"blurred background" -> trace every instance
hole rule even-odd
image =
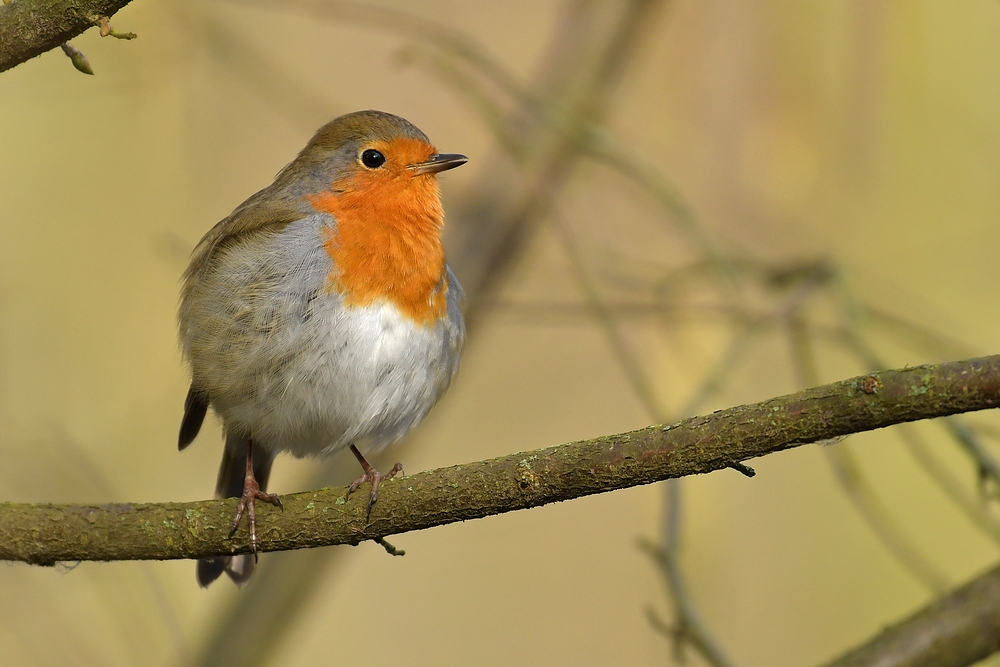
[[[317,127],[343,112],[372,107],[402,115],[424,130],[441,151],[467,153],[470,164],[442,177],[449,258],[470,295],[470,340],[458,381],[422,427],[380,461],[418,471],[599,435],[765,398],[870,370],[1000,352],[1000,187],[1000,4],[994,0],[924,1],[631,0],[480,3],[179,1],[136,0],[111,23],[140,37],[129,43],[88,33],[71,42],[87,55],[97,76],[83,76],[57,49],[0,76],[0,500],[41,502],[184,501],[211,497],[221,450],[219,423],[210,421],[193,447],[178,454],[175,440],[187,383],[175,336],[179,278],[198,238],[292,159]],[[253,583],[239,591],[225,581],[201,591],[191,562],[103,563],[0,567],[0,654],[5,665],[39,665],[574,664],[801,666],[828,660],[998,561],[999,419],[986,413],[866,434],[753,460],[755,479],[729,470],[396,537],[405,558],[391,558],[376,544],[264,555]],[[271,490],[284,493],[351,481],[358,473],[351,457],[322,462],[280,457]],[[706,655],[691,649],[691,636],[715,646]]]

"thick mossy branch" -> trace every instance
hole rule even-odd
[[[964,667],[978,662],[1000,650],[1000,566],[942,597],[905,620],[887,628],[871,641],[823,667]]]
[[[384,482],[369,525],[364,525],[365,493],[344,501],[344,489],[332,488],[283,496],[284,512],[265,505],[258,509],[258,535],[262,552],[351,543],[446,524],[723,468],[742,461],[803,444],[906,422],[1000,406],[1000,355],[996,356],[876,373],[684,421],[467,464],[425,472]],[[89,505],[0,504],[0,559],[42,564],[81,560],[186,559],[247,551],[247,534],[243,527],[231,541],[227,535],[236,499],[186,503]]]
[[[99,25],[102,17],[109,17],[128,4],[130,0],[17,0],[0,6],[0,72],[7,70],[49,50],[55,48],[92,27]]]

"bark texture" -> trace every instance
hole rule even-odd
[[[15,0],[7,4],[0,5],[0,72],[7,70],[47,51],[57,47],[90,28],[98,25],[101,17],[109,17],[128,4],[130,0]]]
[[[951,592],[907,619],[886,629],[871,641],[823,667],[964,667],[977,662],[1000,650],[1000,566],[961,587]]]
[[[664,425],[395,478],[383,484],[369,524],[364,523],[366,496],[363,492],[345,501],[343,488],[331,488],[283,496],[284,512],[265,504],[257,510],[260,551],[287,550],[357,542],[678,477],[721,469],[741,461],[812,442],[911,421],[995,407],[1000,403],[1000,355],[982,358],[875,373],[752,404]],[[248,551],[245,523],[231,540],[226,536],[237,502],[232,499],[182,503],[86,505],[0,503],[0,559],[50,565],[63,560],[189,559]]]

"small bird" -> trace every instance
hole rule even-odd
[[[401,117],[373,110],[345,114],[320,128],[298,156],[278,174],[272,184],[249,198],[210,230],[197,245],[183,280],[179,320],[181,345],[192,376],[178,439],[181,451],[196,438],[209,406],[223,420],[225,443],[215,496],[241,498],[230,535],[234,534],[244,513],[248,518],[251,554],[203,559],[197,565],[197,580],[204,588],[224,572],[239,585],[252,575],[257,549],[255,499],[281,506],[278,496],[264,491],[276,453],[286,451],[297,457],[332,454],[349,446],[363,468],[363,475],[349,487],[348,495],[366,482],[371,484],[367,513],[376,501],[379,482],[403,470],[398,463],[384,476],[369,464],[361,450],[370,455],[397,441],[419,424],[455,378],[465,340],[461,288],[447,263],[442,244],[443,211],[436,174],[468,162],[464,155],[438,153],[423,132]]]

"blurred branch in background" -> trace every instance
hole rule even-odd
[[[813,345],[820,326],[807,322],[809,301],[815,297],[832,297],[840,303],[841,321],[833,326],[834,338],[847,346],[860,366],[874,369],[885,363],[876,356],[862,331],[859,314],[867,310],[873,320],[889,324],[897,337],[914,339],[940,353],[943,347],[956,347],[945,339],[896,318],[889,319],[858,304],[836,279],[836,272],[825,271],[818,265],[814,271],[794,272],[811,278],[795,299],[789,299],[784,306],[761,316],[756,321],[767,328],[779,327],[787,333],[792,352],[793,368],[800,386],[813,386],[820,381]],[[825,448],[838,481],[859,512],[889,551],[919,580],[936,593],[942,593],[949,588],[948,580],[927,558],[896,522],[845,443],[834,443]],[[981,485],[979,502],[973,497],[968,485],[956,479],[926,447],[913,427],[901,426],[900,432],[910,451],[932,479],[984,533],[996,539],[1000,522],[986,504],[985,483]],[[673,488],[668,488],[667,512],[668,526],[661,549],[644,545],[664,571],[671,597],[675,600],[678,620],[671,630],[676,641],[685,639],[685,624],[686,612],[682,585],[678,585],[676,557],[669,547],[676,543],[678,498]],[[957,417],[941,421],[948,432],[976,465],[980,479],[996,484],[996,460],[982,444],[976,430]],[[914,665],[933,664],[939,653],[931,644],[914,641],[910,636],[908,660],[896,659],[885,661],[881,642],[858,653],[868,658],[844,664]],[[950,651],[962,641],[959,634],[939,650],[951,657],[939,664],[966,665],[989,654],[977,648],[969,653]],[[686,638],[713,665],[729,664],[710,644],[708,648],[699,632]],[[991,631],[987,625],[979,625],[979,646],[984,646]],[[943,625],[937,630],[946,634],[953,629],[945,619],[930,615]],[[772,274],[771,287],[788,287],[788,280],[772,280],[778,274]],[[968,623],[961,632],[973,632],[976,623]],[[653,625],[661,629],[667,626],[659,621]]]
[[[204,53],[231,78],[244,83],[249,90],[274,107],[282,116],[307,133],[328,121],[336,112],[321,96],[287,76],[276,64],[273,58],[254,45],[249,39],[230,23],[200,4],[178,3],[175,10],[175,15],[183,25],[186,33],[195,41],[200,52]],[[184,254],[185,261],[190,253],[189,248]]]
[[[721,278],[733,279],[728,260],[705,233],[675,188],[637,155],[624,155],[601,128],[600,120],[582,115],[542,87],[534,89],[518,85],[515,78],[495,62],[483,67],[484,58],[467,58],[464,50],[450,52],[451,59],[432,53],[429,62],[434,70],[460,92],[486,121],[498,143],[521,169],[531,168],[529,148],[519,142],[514,132],[497,121],[506,103],[492,99],[482,81],[491,83],[552,134],[561,138],[573,155],[595,159],[618,171],[650,192],[672,220],[704,253]],[[550,194],[538,214],[554,224],[575,280],[584,295],[589,314],[597,321],[613,354],[651,419],[666,422],[670,417],[645,372],[639,357],[628,344],[610,303],[604,298],[578,247],[575,230],[555,206],[562,181],[546,182],[543,178],[538,184],[539,192]],[[682,574],[676,566],[675,546],[666,545],[664,552],[668,555],[659,562],[672,566],[664,577],[675,603],[678,627],[684,630],[675,635],[678,640],[689,639],[711,664],[721,667],[727,664],[722,653],[701,624],[692,603],[685,595]],[[473,72],[465,74],[453,61],[464,59]],[[715,388],[710,374],[702,399],[707,397]],[[679,487],[671,482],[668,491],[679,503]],[[750,469],[739,464],[732,466],[745,474],[753,475]],[[731,306],[738,303],[737,295],[732,292]],[[679,522],[679,512],[673,515]]]
[[[680,486],[673,480],[667,480],[668,501],[666,506],[665,529],[661,546],[647,539],[639,539],[638,547],[653,559],[663,576],[667,594],[673,602],[675,619],[672,624],[663,621],[652,607],[647,608],[647,616],[653,628],[673,643],[674,661],[683,665],[685,661],[685,646],[690,645],[713,667],[731,667],[731,662],[708,631],[691,601],[678,559],[681,506]]]
[[[702,623],[694,605],[687,593],[687,588],[677,559],[680,527],[680,489],[677,480],[668,480],[667,485],[668,502],[666,507],[667,525],[662,548],[655,548],[644,542],[645,549],[661,567],[667,591],[674,604],[675,624],[671,632],[675,643],[675,655],[679,660],[683,655],[683,643],[688,642],[714,667],[729,667],[730,663]],[[573,273],[585,297],[593,315],[599,324],[615,357],[625,373],[636,395],[642,402],[651,418],[664,422],[670,421],[668,412],[657,397],[655,389],[644,372],[640,360],[627,343],[616,319],[594,283],[575,242],[575,236],[563,216],[555,215],[554,220],[565,251],[569,258]],[[695,406],[714,392],[721,375],[709,373],[695,399]],[[741,346],[735,345],[730,350],[736,353]],[[654,628],[665,626],[654,621]],[[740,336],[737,340],[742,343],[746,336]]]
[[[887,628],[871,641],[828,663],[823,667],[966,667],[1000,651],[1000,568],[996,568],[934,602],[907,619]]]
[[[827,439],[907,422],[1000,406],[1000,355],[975,359],[879,372],[756,403],[664,425],[419,473],[380,488],[379,511],[366,522],[364,499],[347,502],[343,489],[329,489],[285,495],[284,510],[262,508],[260,551],[288,550],[358,542],[674,478],[722,469],[740,461]],[[229,539],[229,527],[237,499],[188,503],[113,504],[103,506],[0,503],[0,559],[46,565],[77,560],[187,559],[246,552],[249,546]]]

